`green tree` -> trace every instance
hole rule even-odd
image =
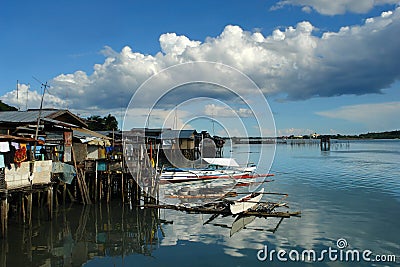
[[[0,100],[0,111],[17,111],[18,109],[12,106],[8,105],[4,103]]]
[[[117,130],[118,130],[118,123],[116,119],[113,115],[109,114],[107,116],[103,117],[96,115],[91,116],[87,118],[87,122],[89,130],[98,131]]]
[[[118,122],[115,117],[110,114],[109,113],[107,117],[104,117],[104,121],[106,128],[106,130],[118,130]]]

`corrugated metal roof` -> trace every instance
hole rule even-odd
[[[193,135],[195,132],[195,130],[164,130],[161,135],[161,139],[174,139],[178,138],[183,139],[192,139],[194,138]]]
[[[0,112],[0,122],[6,122],[23,123],[27,123],[36,122],[39,115],[39,110],[34,110],[30,111],[6,111]],[[57,111],[54,110],[42,110],[41,116],[42,118],[47,117],[51,115]]]
[[[79,138],[94,137],[107,140],[111,140],[111,138],[101,134],[94,131],[92,131],[88,129],[78,128],[72,128],[73,132],[73,136]]]
[[[41,120],[53,123],[56,125],[58,125],[66,127],[77,127],[79,126],[69,123],[67,123],[52,119],[46,118],[41,118]]]
[[[36,122],[39,115],[39,110],[28,110],[26,111],[6,111],[0,112],[0,122],[17,123],[31,123]],[[68,126],[73,126],[77,125],[87,127],[87,124],[80,118],[67,110],[47,109],[41,110],[41,119],[46,118],[47,121],[54,120],[50,122],[58,121],[59,122],[66,119],[56,119],[64,116],[62,115],[67,115],[74,119],[73,123],[63,122]]]

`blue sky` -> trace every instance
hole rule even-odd
[[[210,61],[227,65],[248,76],[258,86],[268,102],[274,118],[278,135],[305,134],[313,132],[350,134],[399,129],[400,95],[399,91],[400,59],[400,11],[395,0],[372,1],[368,0],[313,1],[307,0],[265,1],[204,1],[193,1],[3,1],[0,5],[0,74],[0,100],[21,108],[38,108],[41,93],[40,85],[33,76],[52,85],[44,101],[47,107],[69,108],[83,116],[113,114],[121,118],[131,98],[143,82],[164,69],[178,64],[196,61]],[[179,124],[210,130],[209,121],[220,116],[227,119],[233,112],[240,121],[254,121],[246,110],[252,110],[252,104],[245,106],[225,91],[204,86],[184,88],[185,99],[176,94],[168,98],[170,102],[158,105],[156,115],[165,118],[173,106],[179,106]],[[240,88],[235,92],[245,99],[255,95],[252,89]],[[153,103],[142,101],[144,108],[137,108],[137,116],[144,117]],[[224,127],[230,129],[232,133],[243,134],[235,123],[226,121]],[[196,101],[183,104],[191,98],[209,96],[218,102]],[[194,109],[201,110],[207,119],[192,120]],[[163,95],[166,89],[161,86],[148,93]],[[17,102],[15,87],[19,80],[19,97]],[[255,134],[251,126],[245,125],[249,134]],[[189,72],[181,71],[178,75],[189,76]]]

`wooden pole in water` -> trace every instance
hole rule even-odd
[[[31,226],[32,218],[32,202],[33,196],[32,198],[32,193],[31,191],[27,197],[27,204],[28,208],[27,206],[28,215],[27,220],[28,218],[28,225]]]
[[[110,197],[111,193],[111,176],[109,170],[107,173],[107,203],[111,202],[110,201],[111,195]]]
[[[139,189],[140,191],[139,186],[139,166],[140,168],[139,161],[139,156],[137,159],[136,177],[136,199],[138,202],[140,198]]]
[[[24,193],[21,193],[21,209],[22,221],[24,225],[26,221],[25,205],[25,201],[24,197],[25,199]]]
[[[6,240],[0,240],[0,266],[8,266],[6,265],[7,261],[8,247],[8,241]]]
[[[57,211],[59,203],[58,196],[58,192],[59,184],[56,184],[54,189],[55,195],[55,203],[56,211]]]
[[[66,183],[63,183],[63,205],[64,207],[66,202],[66,198],[67,190]]]
[[[53,216],[53,192],[51,184],[49,187],[48,185],[47,192],[47,196],[48,212],[48,216],[49,220],[52,220]]]
[[[96,203],[98,198],[98,174],[97,170],[98,164],[97,160],[95,160],[95,184],[94,188],[95,186],[94,195],[94,203]]]
[[[1,203],[0,207],[1,213],[0,217],[1,217],[0,221],[1,227],[1,236],[5,238],[7,235],[8,214],[8,209],[7,194],[6,194],[4,199],[1,199]]]
[[[125,201],[124,190],[124,174],[122,170],[121,175],[121,189],[122,203],[126,202]]]
[[[100,176],[99,187],[99,200],[101,203],[103,192],[103,178],[104,177]]]

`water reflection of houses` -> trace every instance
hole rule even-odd
[[[52,221],[42,220],[34,220],[31,228],[20,228],[16,225],[12,225],[9,238],[0,240],[0,266],[52,266],[56,267],[81,266],[85,263],[97,257],[123,257],[134,254],[152,255],[162,239],[162,230],[157,210],[147,209],[130,209],[128,205],[114,202],[110,204],[86,205],[81,205],[70,208],[59,208]]]

